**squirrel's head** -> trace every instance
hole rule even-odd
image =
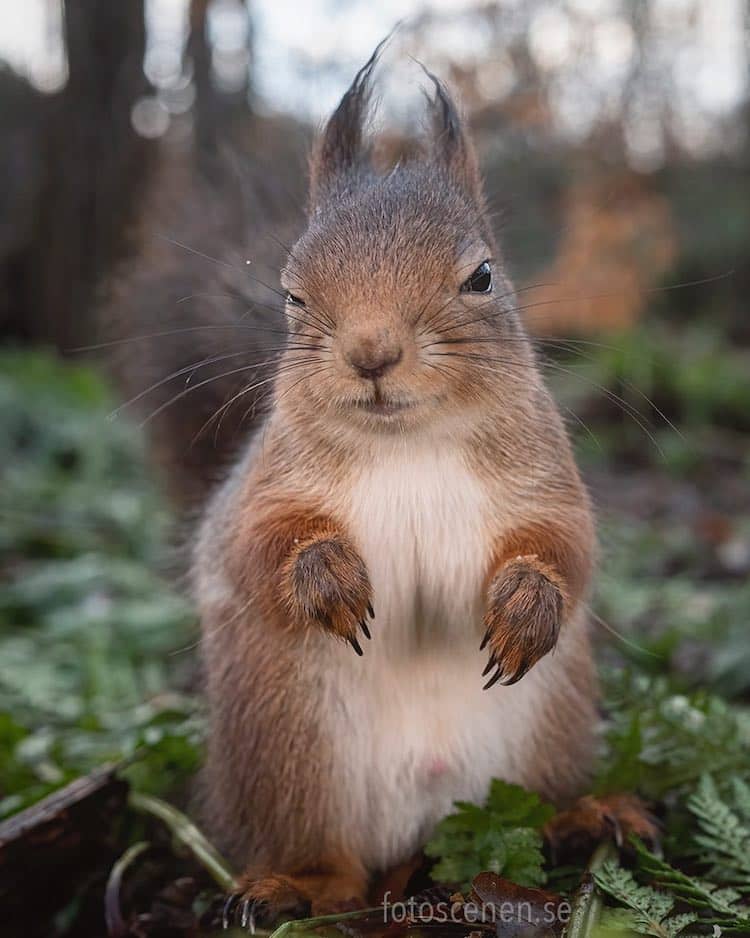
[[[513,306],[511,290],[501,265],[488,221],[481,179],[473,146],[445,87],[427,72],[435,90],[429,101],[433,129],[425,151],[382,174],[375,171],[362,129],[367,118],[371,77],[380,46],[354,80],[325,127],[312,156],[308,228],[291,251],[282,276],[290,334],[288,348],[278,376],[278,400],[318,416],[329,415],[374,432],[401,430],[450,416],[459,418],[472,406],[481,408],[491,394],[497,397],[503,371],[518,380],[529,352]]]

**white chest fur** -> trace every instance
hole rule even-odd
[[[424,644],[434,645],[476,631],[481,613],[481,588],[488,557],[490,528],[486,495],[458,454],[417,448],[410,452],[396,451],[396,458],[388,458],[365,470],[355,481],[348,495],[347,512],[351,533],[367,565],[372,582],[379,628],[391,651],[401,653]]]
[[[376,614],[363,659],[356,657],[346,645],[331,646],[321,678],[329,693],[330,736],[338,752],[339,802],[344,802],[358,853],[372,868],[382,868],[409,857],[456,799],[483,800],[492,776],[520,780],[516,758],[532,718],[533,674],[514,688],[497,687],[484,693],[481,672],[487,656],[478,649],[482,633],[483,587],[493,534],[499,528],[486,493],[457,454],[423,451],[383,461],[361,473],[338,508],[370,572]]]

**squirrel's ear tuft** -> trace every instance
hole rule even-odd
[[[432,116],[434,158],[443,164],[456,182],[480,205],[484,202],[483,188],[478,162],[473,144],[466,131],[456,106],[444,84],[432,73],[422,65],[423,70],[434,86],[434,97],[429,98]]]
[[[368,114],[371,92],[371,77],[383,48],[389,39],[390,35],[379,43],[368,60],[357,73],[353,81],[325,126],[322,134],[313,150],[310,169],[310,207],[312,211],[321,202],[332,181],[356,168],[358,164],[364,163],[367,155],[363,145],[364,127]]]

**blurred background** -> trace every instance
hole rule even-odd
[[[119,257],[124,227],[138,209],[138,197],[159,152],[210,155],[229,145],[261,166],[269,126],[283,126],[291,157],[281,175],[297,170],[310,132],[330,110],[378,40],[402,19],[381,74],[384,123],[392,133],[411,130],[420,108],[419,73],[410,57],[422,60],[457,88],[478,136],[492,201],[505,231],[509,259],[518,281],[554,280],[558,290],[544,315],[559,331],[631,328],[653,302],[686,325],[701,317],[740,341],[747,332],[740,299],[748,290],[746,184],[748,160],[748,12],[743,0],[505,0],[496,4],[453,0],[368,3],[317,0],[306,4],[235,0],[140,0],[114,6],[85,1],[31,0],[10,6],[0,36],[3,201],[0,205],[0,258],[3,287],[0,321],[5,334],[66,347],[89,339],[90,290]],[[647,292],[653,287],[731,272],[706,290],[681,290],[667,300]],[[562,285],[572,287],[575,303],[564,303]]]
[[[686,694],[705,688],[742,707],[750,694],[750,184],[750,11],[744,0],[385,0],[381,3],[328,0],[127,0],[5,0],[0,36],[0,437],[0,814],[11,814],[104,761],[134,758],[129,777],[138,788],[179,797],[200,759],[202,716],[196,688],[196,624],[174,563],[175,518],[149,469],[139,422],[121,410],[95,355],[77,350],[96,341],[97,301],[109,282],[152,238],[181,239],[168,218],[154,215],[149,193],[168,183],[189,215],[195,179],[216,193],[212,210],[223,213],[228,164],[252,173],[278,205],[287,199],[291,230],[300,224],[307,147],[315,131],[377,42],[401,19],[379,72],[377,127],[395,141],[411,134],[421,118],[419,59],[457,90],[475,133],[498,231],[530,330],[562,406],[600,517],[602,565],[592,611],[603,662]],[[202,277],[196,241],[169,247],[188,280]]]

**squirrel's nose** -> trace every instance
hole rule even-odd
[[[348,352],[347,357],[349,363],[359,376],[368,379],[375,380],[381,377],[402,359],[402,348],[393,346],[388,348],[373,346],[364,342]]]

